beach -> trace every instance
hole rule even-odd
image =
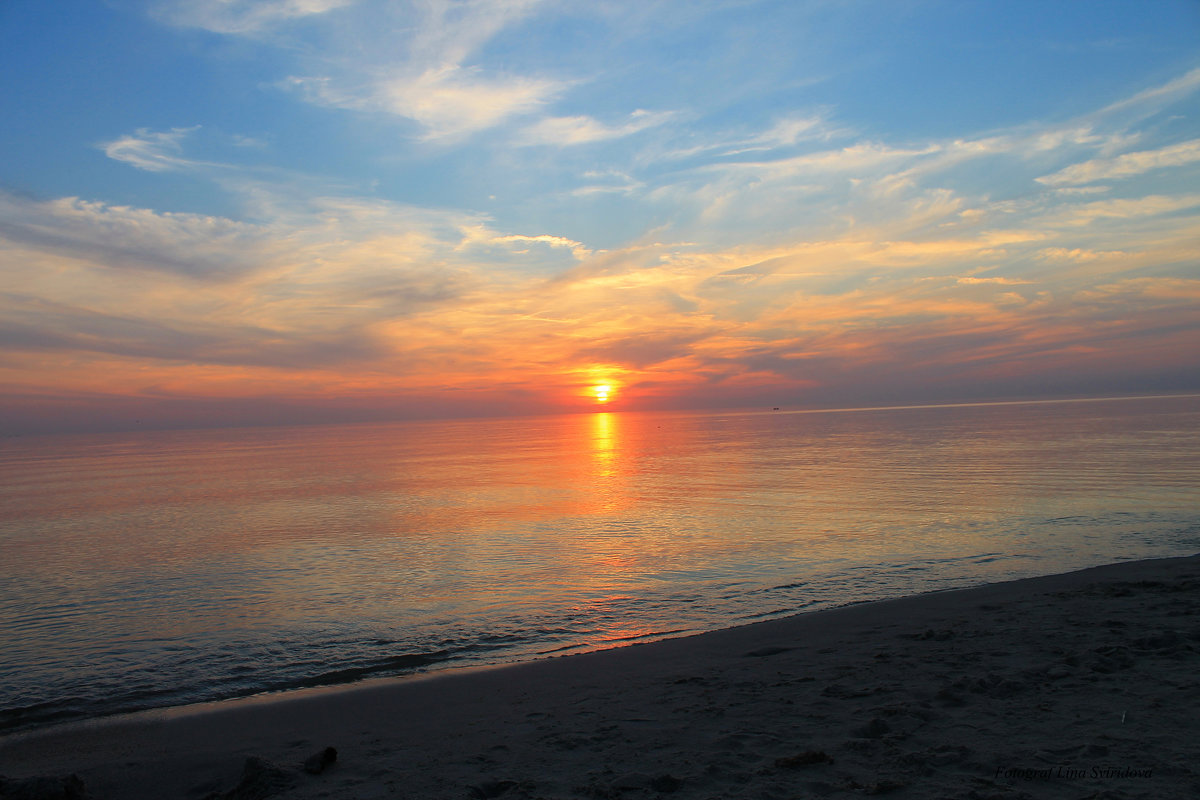
[[[424,798],[827,797],[1116,798],[1200,796],[1196,751],[1196,700],[1200,691],[1200,556],[1115,564],[1064,574],[858,604],[694,636],[502,667],[442,673],[143,713],[19,734],[0,739],[0,797],[185,798]]]

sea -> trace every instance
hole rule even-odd
[[[1200,553],[1200,396],[820,411],[616,412],[518,418],[12,437],[0,440],[0,734],[138,710],[447,669],[512,662],[635,644],[852,603],[1072,570],[1105,563]]]

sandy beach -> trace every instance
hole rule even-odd
[[[844,607],[685,638],[499,668],[443,674],[141,714],[0,739],[0,796],[122,798],[636,798],[767,798],[887,796],[919,798],[1155,798],[1200,796],[1197,709],[1200,696],[1200,556],[1118,564],[1065,574]]]

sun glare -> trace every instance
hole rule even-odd
[[[605,384],[601,384],[594,386],[592,390],[596,398],[597,402],[603,404],[609,401],[612,390],[611,385]]]

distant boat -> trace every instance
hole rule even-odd
[[[781,409],[778,407],[774,407],[773,409],[774,411],[778,411]]]

